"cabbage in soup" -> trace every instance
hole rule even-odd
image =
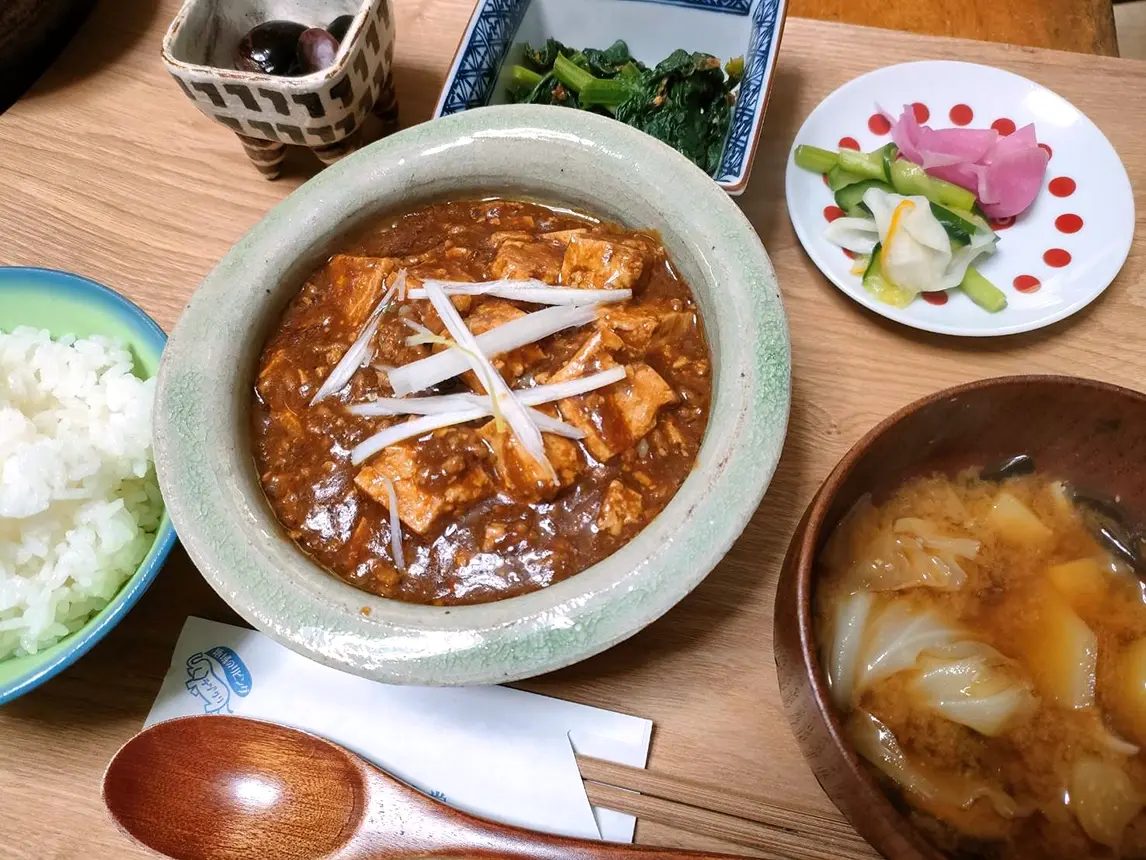
[[[970,471],[952,479],[937,475],[908,482],[878,506],[865,496],[835,529],[821,555],[815,610],[820,659],[847,735],[893,799],[938,847],[954,855],[1012,860],[1146,857],[1146,757],[1139,747],[1146,741],[1146,592],[1114,545],[1097,531],[1091,509],[1079,503],[1071,488],[1037,473],[993,483]]]

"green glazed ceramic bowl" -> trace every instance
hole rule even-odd
[[[208,581],[249,623],[297,652],[339,669],[391,683],[452,684],[498,683],[539,674],[579,661],[625,639],[667,611],[700,582],[728,550],[756,509],[779,460],[789,412],[790,360],[786,319],[771,262],[747,219],[710,178],[673,150],[629,127],[588,113],[538,105],[481,108],[423,124],[372,145],[326,170],[274,209],[233,248],[199,287],[169,342],[159,373],[156,413],[156,455],[160,486],[184,544]],[[324,571],[304,556],[278,527],[258,483],[247,432],[255,366],[264,341],[305,278],[354,224],[381,213],[408,210],[431,199],[485,196],[532,197],[660,233],[670,255],[697,297],[714,357],[713,412],[695,469],[663,512],[620,551],[580,574],[531,594],[480,606],[432,607],[390,601],[361,592]]]
[[[45,269],[0,267],[0,329],[8,330],[25,325],[49,330],[54,337],[69,334],[80,336],[102,335],[117,337],[129,345],[135,360],[135,374],[148,379],[157,372],[166,337],[161,328],[137,306],[104,286],[75,275]],[[175,533],[169,517],[165,513],[147,557],[108,605],[73,634],[36,654],[0,661],[0,705],[23,694],[70,666],[91,648],[129,611],[153,580],[175,542]]]

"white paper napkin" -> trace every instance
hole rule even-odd
[[[286,724],[323,736],[371,760],[402,780],[465,811],[491,819],[551,833],[631,843],[636,819],[613,811],[590,808],[574,756],[575,752],[642,768],[646,765],[652,721],[502,687],[442,688],[390,686],[354,676],[312,662],[255,631],[189,617],[177,643],[169,670],[145,725],[177,717],[206,713],[229,713]]]

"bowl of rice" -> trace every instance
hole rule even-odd
[[[162,329],[138,307],[104,286],[71,274],[34,268],[0,268],[0,705],[21,695],[63,670],[89,650],[126,614],[153,580],[175,541],[175,533],[160,498],[151,447],[153,380],[166,339]]]

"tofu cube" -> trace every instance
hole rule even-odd
[[[577,445],[569,439],[549,433],[542,434],[546,455],[558,476],[556,481],[550,480],[536,461],[526,453],[517,438],[508,427],[498,430],[496,421],[490,421],[477,431],[487,443],[493,454],[496,474],[502,489],[517,498],[541,499],[552,497],[559,489],[572,483],[585,465]]]
[[[467,326],[473,334],[479,335],[526,315],[524,311],[520,310],[510,302],[498,299],[486,299],[466,319]],[[512,386],[515,381],[521,377],[530,366],[544,358],[545,354],[538,344],[528,344],[517,349],[492,357],[491,362],[504,379]],[[476,393],[485,393],[485,386],[473,371],[468,371],[463,375],[463,379]]]
[[[643,498],[640,493],[627,487],[620,480],[612,480],[604,495],[597,520],[597,528],[614,536],[620,536],[624,526],[639,522],[643,509]]]
[[[290,395],[297,391],[304,381],[302,372],[291,360],[288,347],[281,347],[265,359],[258,373],[256,384],[256,389],[259,395],[268,405],[289,402]]]
[[[479,335],[526,315],[525,311],[518,308],[509,301],[498,299],[487,299],[480,304],[466,319],[467,326],[474,335]]]
[[[623,342],[625,347],[636,353],[644,353],[650,344],[659,324],[658,316],[640,307],[630,307],[627,302],[619,306],[606,306],[602,309],[600,325],[608,326]]]
[[[677,397],[666,381],[647,364],[639,363],[630,366],[628,379],[612,387],[612,395],[615,403],[622,416],[634,442],[646,435],[656,423],[657,412],[662,407],[676,402]]]
[[[601,311],[601,324],[609,326],[623,341],[629,351],[643,355],[653,344],[654,338],[659,345],[685,336],[695,328],[696,318],[692,312],[675,309],[669,302],[634,304],[606,305]]]
[[[541,234],[541,238],[559,243],[563,246],[568,244],[572,237],[578,235],[583,234],[587,232],[587,228],[576,228],[567,230],[550,232]]]
[[[546,383],[556,383],[580,378],[590,373],[608,369],[617,365],[612,353],[623,346],[623,342],[608,327],[600,326],[585,339],[574,355],[566,364],[547,379]]]
[[[492,493],[492,483],[486,471],[479,465],[470,465],[443,485],[437,483],[432,487],[421,485],[416,443],[403,443],[385,449],[358,472],[354,484],[367,495],[389,509],[389,496],[383,478],[389,478],[393,483],[398,503],[398,514],[403,523],[421,535],[427,534],[440,517],[460,507],[474,503]]]
[[[616,241],[577,234],[571,236],[564,254],[560,275],[560,284],[586,289],[633,289],[639,281],[645,267],[645,254],[638,248]]]
[[[333,256],[326,268],[329,284],[325,298],[340,309],[349,325],[356,329],[364,324],[384,292],[388,276],[398,268],[398,260],[394,258],[381,258],[340,255]]]
[[[557,284],[562,270],[563,250],[559,244],[533,239],[529,241],[507,240],[502,242],[491,264],[491,272],[495,278],[523,280],[533,278],[549,284]]]
[[[595,458],[604,462],[624,452],[642,438],[655,426],[659,409],[676,401],[676,395],[662,377],[648,365],[639,363],[629,366],[626,379],[605,388],[583,395],[559,401],[558,406],[564,420],[586,433],[584,444]]]

